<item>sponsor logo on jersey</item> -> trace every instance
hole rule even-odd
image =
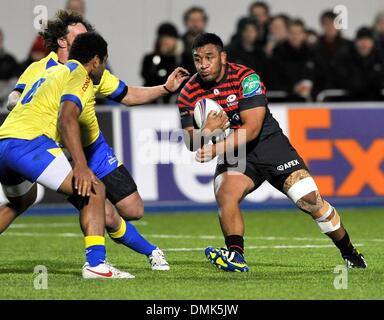
[[[88,89],[90,82],[90,77],[87,77],[82,87],[82,89],[84,92]]]
[[[292,160],[281,165],[277,166],[277,170],[279,171],[283,171],[292,167],[299,165],[299,161],[296,159],[294,160]]]
[[[114,156],[109,154],[107,155],[108,161],[108,163],[111,165],[118,161],[116,156]]]
[[[184,110],[186,111],[181,111],[180,114],[181,118],[182,117],[188,116],[190,112],[188,111],[190,110]]]
[[[236,113],[232,115],[231,120],[230,118],[231,123],[236,124],[240,124],[241,122],[240,115],[237,113]]]
[[[248,98],[262,93],[261,84],[260,85],[260,80],[257,74],[252,74],[248,76],[242,81],[242,86],[244,97]]]
[[[235,101],[237,97],[236,96],[235,94],[231,94],[233,95],[229,95],[226,100],[228,100],[226,101],[230,103],[234,101]]]

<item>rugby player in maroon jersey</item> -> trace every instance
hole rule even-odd
[[[219,207],[219,219],[227,248],[208,247],[205,251],[206,256],[214,265],[226,271],[238,271],[245,272],[249,270],[244,258],[244,224],[239,205],[246,195],[254,191],[265,181],[283,193],[295,203],[298,208],[311,216],[319,226],[321,231],[331,238],[339,250],[348,267],[353,268],[366,268],[367,264],[363,257],[352,244],[348,235],[335,208],[322,198],[315,182],[302,159],[284,134],[269,110],[266,95],[266,90],[258,75],[253,70],[241,65],[227,62],[227,58],[222,41],[216,34],[208,33],[196,37],[192,51],[197,72],[183,88],[178,98],[178,105],[187,148],[192,151],[197,151],[196,160],[200,162],[207,162],[218,156],[214,182],[215,197]],[[202,98],[209,98],[221,105],[224,111],[209,114],[205,127],[200,130],[195,129],[193,115],[195,104]],[[225,130],[228,119],[233,132],[224,140],[213,144],[207,144],[216,130]],[[237,163],[233,161],[234,157],[228,157],[231,150],[237,155]],[[243,159],[244,166],[239,165]]]

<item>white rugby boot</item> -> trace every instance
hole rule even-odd
[[[152,252],[148,257],[148,259],[151,265],[151,269],[157,271],[166,271],[170,270],[170,267],[168,263],[162,250],[160,250],[157,246],[157,248],[152,251]]]
[[[134,276],[128,272],[125,272],[118,269],[107,262],[104,262],[94,267],[90,267],[89,263],[85,263],[82,270],[82,277],[85,279],[132,279],[136,277]]]

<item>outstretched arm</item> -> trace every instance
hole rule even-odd
[[[126,94],[121,101],[124,105],[131,106],[149,103],[154,100],[173,92],[177,91],[178,89],[185,80],[189,78],[189,72],[185,69],[181,67],[178,67],[170,74],[165,84],[157,86],[149,87],[133,87],[129,86]]]

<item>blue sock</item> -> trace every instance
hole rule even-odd
[[[85,249],[86,256],[86,260],[92,268],[102,263],[106,260],[106,249],[104,243],[105,242],[104,237],[100,236],[86,236],[85,238],[86,250]]]
[[[138,231],[133,225],[121,218],[121,225],[118,231],[111,233],[109,233],[111,237],[118,242],[141,254],[150,255],[156,247],[145,239]]]

